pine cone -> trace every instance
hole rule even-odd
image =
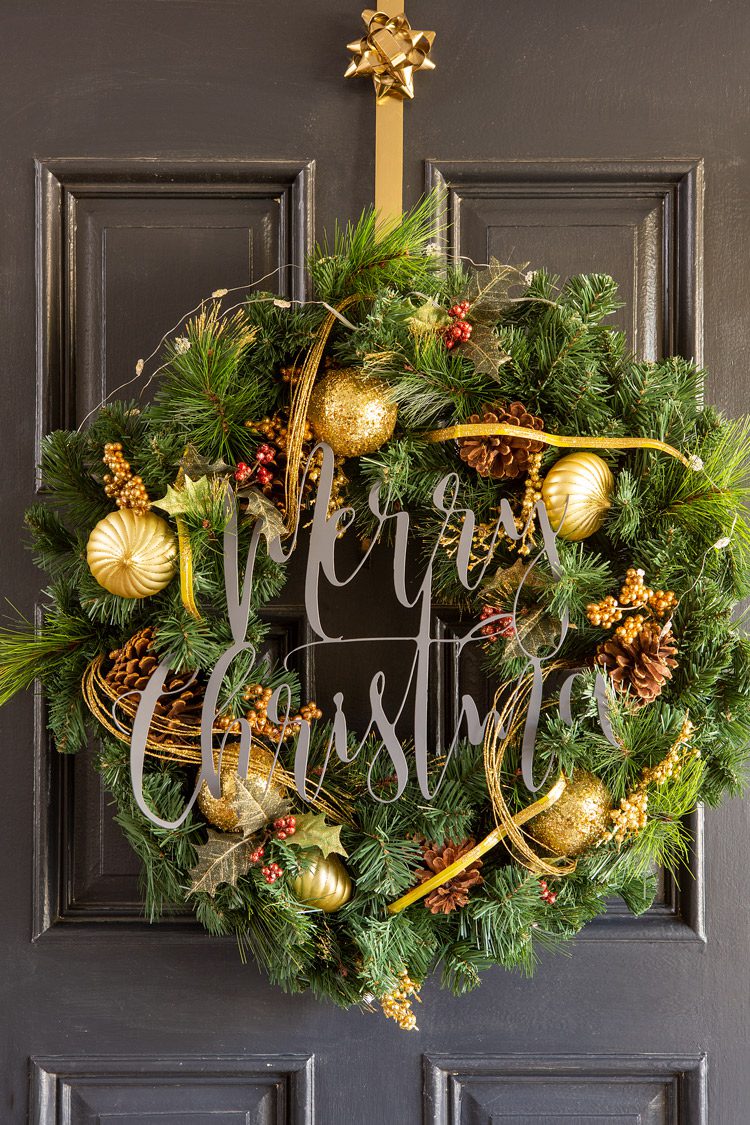
[[[529,454],[541,452],[544,443],[521,437],[497,436],[466,437],[458,440],[460,457],[483,477],[504,478],[514,479],[527,471]],[[509,407],[499,406],[486,406],[480,415],[474,414],[467,420],[471,423],[500,423],[538,430],[544,428],[542,419],[529,413],[521,402],[514,402]]]
[[[470,888],[483,882],[480,872],[482,861],[477,859],[461,872],[445,883],[434,889],[424,900],[424,905],[432,914],[443,913],[448,914],[457,908],[466,905]],[[463,856],[475,846],[475,840],[468,838],[457,845],[451,841],[447,841],[441,845],[426,844],[423,849],[423,855],[426,868],[418,871],[419,883],[422,884]]]
[[[134,635],[120,648],[110,653],[111,665],[104,678],[119,696],[129,691],[143,691],[160,661],[153,648],[154,629],[147,626]],[[199,726],[204,695],[204,684],[199,680],[190,683],[193,673],[170,673],[166,676],[164,693],[159,697],[154,710],[154,716],[167,722],[172,721]],[[163,741],[167,736],[153,726],[149,735],[157,741]]]
[[[631,691],[645,703],[651,702],[659,696],[667,680],[671,679],[673,668],[677,666],[675,656],[677,649],[670,634],[661,635],[661,626],[654,621],[645,625],[630,643],[615,636],[602,643],[597,652],[596,662],[608,671],[613,682],[618,689]]]

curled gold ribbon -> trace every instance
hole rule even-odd
[[[502,824],[497,827],[473,848],[443,870],[402,896],[387,907],[389,913],[396,914],[453,878],[494,847],[508,834],[508,827]],[[565,777],[561,774],[550,790],[542,797],[515,815],[512,819],[516,826],[523,824],[554,804],[562,794],[567,784]],[[560,874],[559,870],[555,869],[555,874]]]
[[[285,525],[287,533],[293,532],[298,519],[300,499],[300,470],[306,421],[314,384],[329,335],[337,319],[337,314],[361,298],[357,295],[350,295],[338,305],[336,312],[329,312],[316,334],[304,360],[292,399],[288,421],[285,481]]]
[[[546,432],[504,423],[462,423],[445,428],[426,432],[422,435],[428,443],[438,443],[466,437],[483,436],[504,436],[525,438],[558,448],[591,449],[653,449],[667,454],[677,459],[691,471],[701,471],[704,466],[702,460],[695,455],[686,456],[670,445],[657,439],[637,437],[601,437],[554,435]]]
[[[411,100],[414,96],[413,76],[419,70],[431,70],[436,67],[429,57],[436,32],[414,30],[403,12],[396,14],[366,9],[361,14],[367,29],[365,35],[346,45],[353,56],[344,77],[372,77],[378,100],[393,97]]]

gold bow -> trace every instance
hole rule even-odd
[[[391,97],[411,100],[414,96],[413,75],[418,70],[432,70],[436,65],[428,58],[435,36],[435,31],[414,31],[404,13],[392,16],[384,12],[367,9],[361,14],[368,30],[362,38],[346,45],[353,57],[344,77],[372,76],[378,101]]]

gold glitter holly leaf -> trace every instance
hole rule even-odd
[[[539,655],[541,651],[555,645],[559,641],[560,627],[559,621],[549,616],[545,609],[539,608],[531,611],[517,613],[515,620],[515,633],[506,640],[505,659],[523,658],[529,655]]]
[[[490,604],[504,606],[511,606],[523,581],[523,591],[532,592],[539,589],[543,583],[536,570],[525,561],[519,558],[511,566],[498,569],[482,586],[482,595]]]
[[[495,326],[512,302],[511,291],[526,284],[525,268],[500,263],[496,258],[491,257],[488,266],[477,271],[471,279],[466,297],[470,304],[469,318],[474,328],[472,340],[479,324]]]
[[[197,862],[190,872],[191,880],[190,893],[203,892],[213,896],[221,884],[226,883],[235,887],[240,877],[248,870],[253,846],[246,837],[231,833],[219,832],[209,828],[207,843],[196,847]]]
[[[201,454],[191,442],[187,446],[179,463],[185,474],[193,480],[197,480],[201,477],[209,477],[224,474],[230,472],[230,466],[222,460],[212,461]]]
[[[449,315],[438,305],[431,301],[422,304],[408,320],[409,328],[414,337],[424,337],[436,335],[451,322]]]
[[[237,776],[237,788],[234,806],[238,819],[238,826],[245,837],[252,835],[271,821],[288,813],[291,805],[279,792],[270,786],[266,787],[262,780],[259,784],[257,778],[244,779]]]
[[[199,517],[210,514],[217,500],[222,499],[227,486],[225,481],[202,476],[196,480],[185,474],[181,487],[168,486],[166,495],[158,501],[152,501],[152,507],[157,507],[174,517],[187,514]]]
[[[495,325],[474,322],[472,309],[470,315],[472,326],[472,333],[469,339],[463,342],[461,346],[461,354],[473,362],[476,371],[481,374],[486,374],[498,379],[498,369],[510,360],[511,356],[501,348]]]
[[[348,854],[340,840],[341,825],[326,825],[324,814],[306,813],[296,817],[296,828],[294,834],[288,838],[287,843],[292,846],[304,849],[315,847],[319,848],[325,858],[333,852],[344,856]]]
[[[237,494],[244,502],[244,516],[251,524],[260,521],[261,532],[269,543],[273,540],[282,536],[284,532],[284,521],[281,513],[275,504],[256,487],[249,487],[245,489],[238,489]]]

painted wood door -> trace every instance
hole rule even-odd
[[[495,970],[474,996],[458,1000],[426,987],[419,1034],[407,1035],[374,1015],[335,1011],[273,990],[227,941],[212,940],[183,917],[150,928],[140,917],[136,867],[87,761],[58,758],[43,736],[42,701],[24,697],[0,713],[3,795],[0,835],[1,1043],[0,1122],[60,1124],[418,1125],[625,1125],[742,1125],[750,1120],[748,808],[740,803],[696,819],[691,867],[678,886],[665,877],[654,909],[637,921],[616,907],[586,931],[570,958],[546,958],[533,982]],[[272,283],[296,296],[304,292],[303,258],[315,234],[361,212],[372,193],[373,105],[369,86],[343,82],[344,44],[359,32],[359,10],[348,0],[206,0],[5,0],[0,6],[0,296],[2,389],[3,595],[32,615],[40,581],[21,542],[22,510],[34,497],[39,434],[80,420],[202,295],[278,272]],[[749,8],[743,0],[631,0],[629,4],[411,1],[412,23],[437,30],[436,73],[422,77],[416,100],[406,108],[406,199],[414,202],[426,185],[442,191],[451,220],[445,254],[529,261],[563,274],[593,269],[615,274],[627,304],[620,321],[644,358],[677,351],[706,359],[711,399],[734,413],[748,408],[750,219]],[[301,610],[292,593],[273,613],[279,645],[299,628]]]

